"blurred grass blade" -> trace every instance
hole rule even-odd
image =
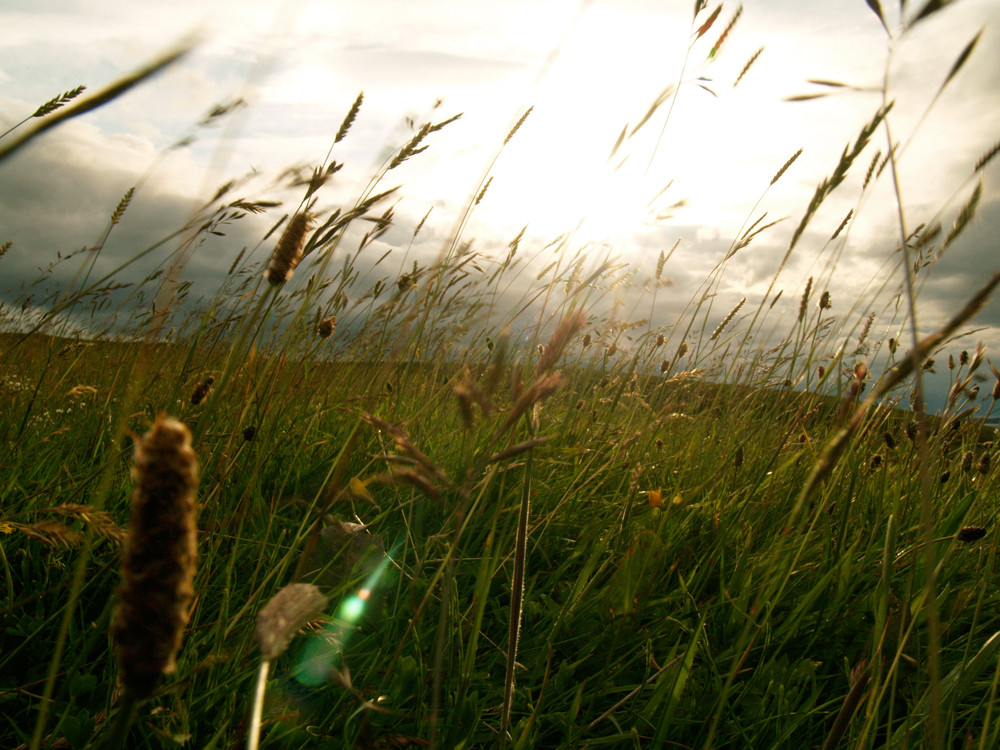
[[[868,5],[877,16],[880,22],[887,33],[889,32],[879,0],[866,0]]]
[[[938,96],[965,64],[971,55],[983,32],[982,27],[973,38],[967,44],[959,55],[941,86],[938,92]]]
[[[32,128],[10,142],[0,147],[0,161],[11,155],[39,135],[67,120],[93,110],[111,101],[170,66],[189,52],[196,45],[196,39],[190,37],[182,41],[171,50],[93,94],[54,112],[42,120]]]

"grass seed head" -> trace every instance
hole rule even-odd
[[[150,695],[160,674],[174,672],[176,655],[188,620],[196,558],[195,493],[198,484],[197,463],[188,429],[176,419],[161,415],[146,434],[136,443],[133,473],[135,484],[130,525],[121,567],[122,581],[118,591],[119,600],[112,626],[122,685],[141,700]]]
[[[323,610],[328,602],[317,587],[311,584],[295,583],[283,587],[258,613],[256,624],[256,638],[265,660],[272,661],[282,654],[288,647],[298,631],[307,623],[317,617]]]
[[[305,213],[297,213],[290,219],[273,252],[265,273],[265,278],[273,285],[281,284],[291,279],[295,269],[302,258],[302,252],[305,242],[306,235],[310,227],[310,217]]]
[[[985,475],[989,473],[991,464],[991,454],[988,452],[984,452],[980,459],[979,463],[978,468],[979,473]]]
[[[972,471],[974,459],[973,451],[967,451],[963,456],[961,465],[961,469],[964,473],[968,473]]]
[[[317,334],[323,340],[330,338],[334,333],[337,320],[337,316],[330,316],[332,317],[323,318],[317,326]]]
[[[214,383],[214,377],[208,376],[200,381],[193,390],[191,396],[191,401],[192,405],[197,406],[204,402],[211,391]]]
[[[967,526],[960,529],[956,534],[956,539],[961,542],[970,542],[975,541],[986,535],[986,528],[979,526]]]

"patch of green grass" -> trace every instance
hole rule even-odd
[[[100,311],[116,290],[84,280],[52,303],[40,322],[5,310],[0,345],[0,618],[0,698],[3,746],[98,746],[123,708],[109,633],[132,492],[133,442],[161,412],[188,425],[200,466],[198,563],[194,598],[176,669],[138,709],[126,747],[236,747],[246,743],[260,660],[254,620],[266,603],[290,581],[317,583],[328,604],[266,671],[261,742],[267,747],[352,746],[662,747],[917,746],[951,743],[995,744],[1000,620],[993,432],[964,405],[984,353],[958,358],[947,412],[937,419],[898,408],[915,380],[899,375],[944,352],[976,307],[970,303],[914,362],[883,340],[849,353],[835,343],[858,335],[803,290],[799,317],[779,320],[766,297],[723,316],[710,310],[723,260],[672,325],[617,321],[604,303],[636,273],[615,260],[556,245],[551,267],[528,281],[514,241],[506,258],[487,258],[456,236],[436,263],[362,289],[354,267],[392,220],[379,181],[444,122],[425,126],[382,167],[353,207],[324,208],[321,164],[296,211],[324,212],[307,241],[300,284],[262,284],[263,262],[238,264],[208,304],[153,309],[148,301],[170,288],[155,274],[114,300],[139,321],[73,337],[70,314]],[[879,113],[813,200],[822,202],[887,115]],[[223,202],[221,193],[198,214],[218,221],[257,202]],[[873,350],[889,362],[878,377],[853,359]],[[511,305],[501,293],[515,280],[526,291]],[[336,314],[336,330],[327,339],[316,327]],[[778,345],[758,351],[757,335]],[[366,219],[360,239],[348,231]]]

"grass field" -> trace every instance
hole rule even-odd
[[[179,250],[156,256],[160,244],[139,253],[159,264],[141,280],[124,267],[100,278],[89,255],[72,285],[0,310],[0,614],[0,746],[9,747],[231,748],[263,747],[401,747],[986,748],[1000,747],[1000,609],[994,416],[1000,378],[982,350],[955,341],[999,281],[993,276],[939,331],[914,344],[907,300],[931,271],[934,248],[953,241],[976,212],[971,198],[949,234],[922,226],[900,241],[896,306],[877,328],[900,332],[885,340],[835,314],[819,283],[798,290],[798,315],[778,316],[771,296],[712,311],[725,258],[693,294],[681,320],[616,320],[606,300],[640,273],[616,258],[574,248],[571,234],[551,247],[552,264],[529,273],[519,235],[503,257],[485,257],[456,232],[437,260],[372,285],[354,269],[394,220],[384,176],[418,153],[442,122],[425,124],[385,162],[355,204],[332,208],[322,202],[331,162],[316,165],[295,208],[221,189],[173,240]],[[183,263],[204,235],[248,215],[273,216],[265,260],[236,260],[213,299],[186,301]],[[849,144],[800,220],[789,254],[820,204],[851,170],[888,180],[894,166],[867,145],[892,115],[882,106]],[[923,414],[920,375],[931,359],[950,371],[951,390],[942,414]],[[632,308],[654,311],[671,266],[665,249]],[[732,256],[767,228],[757,221],[732,240]],[[116,208],[93,258],[129,209],[131,191]],[[41,117],[89,100],[71,91]],[[197,563],[183,555],[189,532],[196,535]],[[334,137],[348,137],[361,97]],[[146,528],[138,520],[143,505],[156,511]]]

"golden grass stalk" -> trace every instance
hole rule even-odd
[[[301,259],[306,234],[310,227],[310,216],[305,213],[297,213],[290,219],[273,252],[265,273],[265,278],[273,285],[281,284],[289,280]]]
[[[118,591],[119,601],[112,626],[121,681],[127,692],[139,700],[149,696],[161,674],[173,672],[184,629],[189,617],[188,606],[193,596],[192,584],[196,560],[195,492],[198,484],[196,456],[191,446],[191,434],[182,423],[161,414],[149,430],[136,444],[133,474],[135,486],[131,519],[121,566],[122,581]]]

